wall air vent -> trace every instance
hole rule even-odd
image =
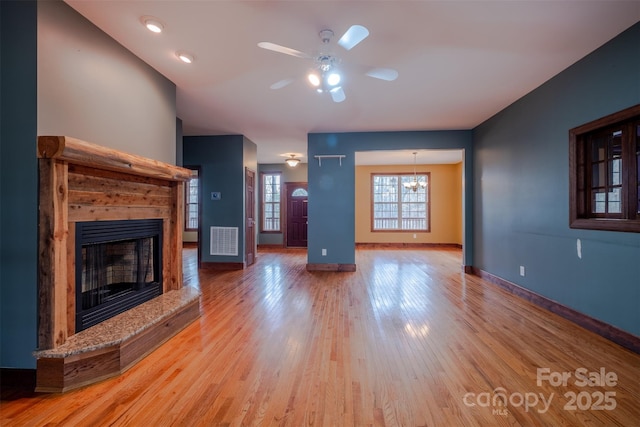
[[[238,227],[228,227],[212,226],[210,229],[210,255],[233,256],[238,256]]]

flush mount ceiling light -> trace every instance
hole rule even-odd
[[[194,56],[186,52],[182,51],[178,51],[177,53],[176,51],[176,56],[183,62],[189,64],[190,64],[195,60]]]
[[[156,33],[160,33],[163,31],[164,27],[163,23],[161,21],[154,17],[148,16],[142,16],[141,21],[146,28],[150,31]]]
[[[422,181],[418,181],[417,177],[416,168],[416,160],[417,152],[413,152],[414,160],[414,177],[413,181],[403,183],[404,188],[405,188],[414,192],[416,192],[419,188],[422,189],[426,188],[427,184],[426,182]]]
[[[295,154],[291,154],[289,158],[285,160],[286,164],[290,167],[296,167],[300,161],[299,159],[295,158]]]

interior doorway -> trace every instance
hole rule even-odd
[[[285,234],[284,238],[286,247],[307,247],[308,206],[308,194],[306,182],[290,182],[285,184],[285,207],[286,211],[285,215],[286,221]]]
[[[384,247],[450,245],[462,247],[464,252],[467,229],[465,221],[465,200],[467,196],[467,190],[464,185],[465,179],[465,149],[406,148],[408,149],[360,151],[355,153],[355,181],[354,190],[355,212],[355,245],[383,245]],[[411,196],[422,191],[427,195],[419,200],[427,205],[424,209],[416,207],[417,202]],[[427,231],[415,226],[415,219],[427,221]],[[426,183],[425,188],[415,188],[409,184],[413,181]],[[377,184],[374,177],[381,177],[387,180]],[[383,231],[381,225],[385,226],[385,222],[392,224]],[[398,184],[395,189],[391,183]],[[380,220],[378,225],[373,222]]]

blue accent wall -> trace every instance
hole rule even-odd
[[[175,152],[175,85],[100,30],[62,1],[0,1],[1,79],[0,213],[0,363],[3,368],[35,368],[36,362],[32,352],[37,348],[38,212],[38,173],[36,147],[38,133],[75,136],[97,143],[104,140],[121,142],[126,140],[133,151],[158,160],[173,161]],[[110,70],[106,77],[81,72],[87,68],[80,65],[101,61]],[[105,87],[109,88],[110,100],[119,106],[138,108],[133,116],[127,108],[110,108],[98,94]],[[62,86],[56,76],[66,71],[73,71],[73,78],[66,79]],[[139,109],[141,100],[146,100],[145,108]],[[81,113],[69,105],[80,106]],[[81,127],[86,132],[76,133]],[[73,52],[72,56],[60,52]],[[69,94],[82,95],[75,98]]]
[[[568,136],[569,129],[640,103],[640,24],[637,24],[474,129],[475,169],[474,190],[475,195],[474,226],[475,234],[474,265],[486,271],[574,309],[636,335],[640,335],[640,234],[569,229]],[[577,254],[577,239],[581,240],[582,258]],[[525,266],[525,277],[519,275],[520,265]]]
[[[1,1],[0,5],[1,75],[0,89],[1,93],[0,197],[2,201],[0,211],[0,366],[10,368],[35,368],[35,359],[30,355],[37,345],[37,198],[38,191],[36,147],[37,118],[37,3],[29,1]]]
[[[212,262],[239,263],[244,261],[244,217],[245,193],[244,188],[245,166],[257,172],[257,149],[254,143],[241,135],[227,135],[223,136],[183,136],[183,160],[185,164],[201,167],[200,174],[202,192],[201,223],[202,228],[201,237],[201,262]],[[238,256],[224,256],[210,255],[210,230],[211,226],[238,227],[239,231]],[[211,192],[219,192],[221,196],[220,200],[212,200]]]
[[[355,151],[419,149],[464,149],[464,188],[469,189],[473,188],[472,135],[472,131],[407,131],[403,132],[324,133],[308,134],[308,187],[309,191],[308,262],[312,264],[355,264],[355,204],[354,200],[355,176]],[[465,191],[463,203],[464,250],[464,265],[473,265],[473,229],[472,214],[473,196],[472,191]],[[341,166],[338,158],[322,159],[321,167],[314,155],[345,155]],[[327,255],[322,257],[322,249],[327,249]]]

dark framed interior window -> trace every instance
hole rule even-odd
[[[194,231],[198,230],[199,217],[198,219],[199,211],[199,168],[189,168],[191,171],[191,178],[186,185],[185,198],[185,231]]]
[[[569,134],[570,156],[570,228],[577,228],[616,231],[640,232],[640,104],[570,130]]]
[[[424,231],[430,231],[430,173],[420,174],[371,174],[372,221],[371,228],[373,232]],[[419,185],[410,186],[414,182]]]
[[[262,183],[261,190],[261,212],[262,216],[261,227],[261,232],[281,232],[281,173],[263,173],[261,176]]]

